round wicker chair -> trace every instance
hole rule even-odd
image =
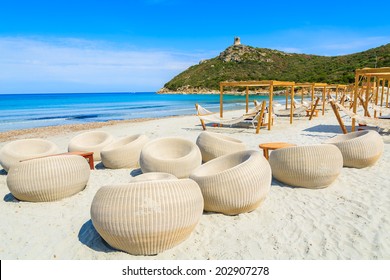
[[[113,169],[128,168],[133,168],[138,166],[139,159],[142,147],[149,141],[148,137],[144,135],[138,134],[122,138],[107,145],[101,151],[101,158],[102,162],[105,167]]]
[[[24,161],[14,165],[10,169],[7,178],[7,185],[13,196],[20,200],[34,202],[43,202],[59,200],[63,198],[71,196],[79,192],[84,189],[89,179],[90,173],[89,165],[83,157],[75,155],[58,155]]]
[[[341,171],[343,164],[343,160],[341,152],[335,146],[328,144],[322,144],[316,145],[290,147],[274,150],[270,155],[269,160],[274,178],[281,182],[292,186],[308,188],[323,188],[329,185],[337,178]]]
[[[97,231],[108,244],[115,248],[134,255],[154,255],[171,248],[188,238],[197,224],[203,212],[203,199],[199,186],[191,179],[166,179],[164,180],[141,181],[120,185],[104,186],[98,190],[92,202],[91,211],[91,217],[93,224]]]
[[[197,182],[201,189],[204,199],[204,211],[218,212],[229,215],[234,215],[245,212],[249,212],[257,208],[265,198],[270,189],[271,181],[271,170],[269,164],[259,151],[246,150],[219,157],[204,164],[192,172],[190,178]]]
[[[100,161],[101,159],[100,153],[103,148],[109,144],[114,140],[112,136],[106,132],[100,131],[91,131],[85,132],[77,135],[71,139],[68,145],[68,151],[71,152],[77,151],[86,152],[94,152],[93,157],[95,161]]]
[[[173,175],[168,173],[158,172],[150,172],[148,173],[142,174],[132,178],[131,181],[132,182],[148,181],[163,180],[168,180],[177,179],[177,177]]]
[[[369,166],[374,165],[381,156],[383,152],[384,148],[384,144],[382,139],[380,135],[375,131],[367,131],[362,131],[352,132],[347,134],[339,135],[328,140],[326,143],[334,145],[339,148],[343,156],[343,165],[347,167],[362,168]]]
[[[145,144],[141,151],[140,160],[140,166],[143,173],[152,172],[163,172],[172,174],[179,178],[187,178],[192,171],[197,167],[201,165],[201,153],[196,144],[188,140],[181,138],[175,138],[171,137],[169,138],[161,138],[153,140]]]
[[[196,143],[200,149],[202,156],[203,163],[220,156],[240,151],[246,150],[246,146],[243,142],[239,140],[222,134],[209,132],[204,131],[200,133],[196,141]]]
[[[59,153],[59,149],[57,145],[47,140],[41,139],[24,139],[13,141],[5,145],[0,151],[0,163],[7,172],[13,164],[20,162],[22,160],[33,158],[46,156],[54,154]]]

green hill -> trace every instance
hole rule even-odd
[[[202,61],[198,64],[190,67],[165,84],[163,89],[158,92],[205,92],[219,90],[219,82],[224,81],[272,80],[303,82],[319,82],[345,84],[354,83],[354,69],[369,67],[390,67],[390,44],[382,46],[365,51],[353,54],[340,56],[323,56],[289,53],[282,52],[277,50],[259,48],[243,45],[234,45],[229,47],[217,57]]]

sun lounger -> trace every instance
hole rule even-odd
[[[330,101],[332,105],[332,103],[338,108],[344,112],[345,114],[351,118],[353,118],[358,121],[359,124],[376,126],[382,129],[386,130],[390,130],[390,120],[386,119],[373,118],[371,117],[357,115],[357,114],[341,105],[342,104],[332,101]]]
[[[212,123],[222,125],[228,125],[230,126],[247,121],[251,122],[253,127],[256,128],[256,134],[259,130],[262,123],[257,121],[263,118],[265,109],[265,102],[240,115],[236,117],[230,118],[226,118],[220,117],[218,113],[210,111],[206,109],[198,104],[195,105],[197,111],[197,115],[201,122],[204,131],[206,129],[206,123]],[[255,126],[255,122],[257,122],[257,126]]]

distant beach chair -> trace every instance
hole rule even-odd
[[[339,103],[338,103],[333,100],[330,101],[332,107],[337,108],[338,108],[351,118],[356,120],[359,124],[364,125],[372,125],[381,129],[386,130],[390,130],[390,120],[388,119],[374,118],[365,116],[361,116],[346,108]],[[334,112],[344,133],[346,133],[345,127],[339,115],[337,110],[334,109]]]
[[[382,114],[390,115],[390,108],[376,105],[372,103],[371,104],[370,102],[369,107],[378,112]]]
[[[303,107],[306,109],[310,110],[312,107],[314,103],[314,102],[310,101],[312,102],[308,102],[304,100],[303,100],[300,102],[296,101],[294,97],[293,100],[293,106],[297,109]]]
[[[206,130],[206,123],[212,123],[222,125],[227,125],[231,126],[240,123],[249,121],[256,130],[256,133],[258,133],[260,129],[262,122],[258,120],[262,120],[265,112],[265,101],[260,105],[256,106],[248,111],[242,114],[237,117],[231,118],[221,118],[218,113],[209,111],[200,105],[199,104],[195,104],[196,111],[201,123],[203,130]],[[257,126],[255,126],[255,122],[257,122]]]
[[[93,157],[95,161],[101,161],[101,153],[100,155],[102,149],[109,144],[115,140],[109,133],[101,131],[88,131],[75,136],[70,141],[68,145],[68,151],[71,152],[77,151],[88,152],[94,152]]]
[[[262,117],[260,126],[267,126],[268,124],[269,118],[269,114],[271,114],[271,123],[273,126],[274,120],[277,116],[274,112],[274,109],[272,110],[273,112],[270,112],[269,108],[270,107],[266,106],[264,112],[263,117]],[[273,108],[279,108],[281,105],[280,103],[274,102],[273,103]],[[257,106],[261,105],[260,101],[254,100],[254,105]],[[264,100],[263,102],[265,102]]]
[[[58,153],[59,149],[56,144],[44,139],[22,139],[13,141],[5,145],[0,151],[0,163],[4,170],[8,172],[8,171],[12,165],[18,163],[23,160],[31,158],[40,157],[46,156]]]

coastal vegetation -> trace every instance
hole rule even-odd
[[[224,81],[272,80],[303,82],[322,82],[332,84],[348,84],[354,82],[354,73],[356,69],[368,67],[390,67],[390,44],[388,44],[361,52],[353,54],[337,56],[324,56],[292,53],[288,53],[276,50],[248,46],[239,44],[230,46],[216,57],[209,59],[200,61],[199,64],[191,66],[168,82],[164,86],[159,92],[164,93],[170,92],[199,93],[211,92],[219,90],[219,82]]]

